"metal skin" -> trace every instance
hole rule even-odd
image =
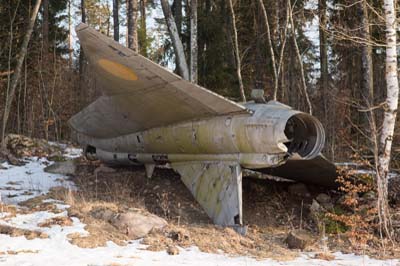
[[[319,121],[312,116],[293,109],[278,102],[237,104],[205,89],[184,80],[179,77],[91,29],[85,23],[77,26],[77,33],[89,62],[97,74],[96,83],[105,94],[70,120],[73,136],[85,149],[85,153],[88,158],[96,158],[108,164],[124,165],[137,164],[145,165],[147,177],[151,177],[156,165],[169,165],[180,174],[183,182],[210,217],[214,223],[225,226],[242,225],[242,167],[262,171],[276,167],[283,167],[287,161],[301,160],[305,162],[320,158],[325,139],[324,129]],[[296,169],[285,170],[290,179],[296,179]],[[311,182],[331,182],[331,177],[326,179],[315,177]],[[305,173],[319,167],[317,163],[312,169],[304,168]]]
[[[168,126],[156,128],[112,138],[103,139],[95,138],[82,134],[76,133],[75,139],[83,145],[96,148],[96,158],[109,163],[122,164],[162,164],[176,162],[201,161],[236,161],[243,167],[253,169],[265,168],[282,164],[289,158],[306,159],[312,159],[320,153],[324,142],[324,131],[320,122],[310,115],[293,110],[289,107],[277,102],[270,102],[266,104],[248,104],[244,105],[254,113],[231,116],[223,116],[175,124]],[[290,141],[285,133],[290,118],[298,119],[297,129],[305,135],[292,136]]]

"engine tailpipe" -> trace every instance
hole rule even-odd
[[[308,114],[302,113],[297,113],[290,117],[286,123],[285,127],[284,132],[288,141],[284,143],[288,150],[287,152],[291,159],[296,160],[296,159],[307,160],[312,159],[319,155],[324,146],[325,140],[325,132],[323,127],[320,121],[314,117]]]

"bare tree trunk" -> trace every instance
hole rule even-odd
[[[127,10],[128,10],[127,14],[128,18],[128,47],[136,52],[138,52],[138,22],[137,24],[138,18],[138,0],[128,0],[128,6]]]
[[[11,81],[9,94],[6,100],[4,111],[2,127],[2,132],[1,136],[2,148],[6,148],[5,137],[5,132],[13,100],[15,93],[16,88],[20,78],[21,74],[22,67],[27,50],[36,19],[41,4],[41,0],[37,0],[32,13],[26,33],[23,40],[17,61],[16,67]]]
[[[234,44],[233,42],[236,60],[237,78],[238,76],[239,88],[242,102],[246,102],[246,98],[245,96],[243,83],[241,73],[241,61],[239,51],[238,36],[237,32],[235,14],[233,6],[232,0],[228,0],[228,3],[230,11],[232,27],[233,28],[234,42]]]
[[[174,0],[172,6],[171,10],[174,17],[177,28],[178,33],[181,38],[182,30],[182,0]]]
[[[177,64],[181,75],[184,79],[189,80],[189,70],[186,59],[183,46],[177,28],[174,17],[173,17],[169,4],[167,0],[161,0],[161,2],[162,8],[168,29],[172,42],[177,60]]]
[[[83,102],[83,91],[88,89],[84,86],[84,71],[85,57],[83,49],[81,45],[80,44],[79,63],[79,86],[77,86],[76,99],[75,101],[76,105],[76,112],[80,109]],[[86,23],[86,2],[85,0],[81,0],[81,4],[80,8],[81,12],[81,19],[82,23]]]
[[[323,100],[324,116],[325,124],[328,124],[328,97],[327,93],[329,84],[328,82],[329,78],[328,61],[328,52],[327,54],[328,46],[326,28],[327,27],[326,4],[326,0],[318,0],[319,6],[318,5],[319,10],[319,31],[320,53],[320,89]]]
[[[287,40],[287,32],[289,23],[289,19],[290,11],[289,12],[290,6],[290,2],[286,2],[286,19],[284,28],[282,38],[279,57],[279,61],[277,69],[277,73],[278,81],[281,76],[281,99],[285,98],[284,97],[286,88],[285,87],[285,77],[284,75],[280,76],[282,72],[283,73],[285,72],[283,71],[284,65],[284,53]]]
[[[182,16],[183,11],[182,2],[184,1],[187,3],[191,0],[173,0],[173,2],[171,8],[172,15],[174,18],[178,33],[180,39],[183,40],[182,37],[182,33],[183,15]],[[179,58],[175,57],[175,63],[176,67],[175,72],[179,75],[181,75],[178,65],[178,59]],[[185,11],[189,9],[186,5]],[[191,39],[189,37],[189,48]],[[189,58],[188,59],[189,61],[190,56],[188,53]],[[189,75],[190,77],[190,72]]]
[[[73,64],[73,47],[72,30],[72,18],[71,1],[73,0],[69,0],[68,3],[68,42],[69,60],[69,64],[72,68]]]
[[[191,48],[190,67],[190,81],[197,84],[198,80],[198,55],[197,34],[197,0],[192,0],[190,1],[191,5],[190,24],[190,39],[191,43],[190,48]]]
[[[190,49],[191,45],[190,32],[190,12],[191,14],[190,1],[192,0],[183,0],[184,12],[185,16],[181,19],[183,20],[182,25],[187,25],[189,38],[188,38],[182,33],[180,33],[180,37],[182,41],[185,53],[185,54],[187,57],[187,62],[189,66],[189,79],[190,77]],[[175,21],[176,23],[176,18]]]
[[[113,23],[114,33],[113,31],[114,39],[115,41],[119,42],[119,0],[113,0]]]
[[[254,57],[254,77],[251,94],[252,99],[258,102],[263,102],[263,97],[259,97],[265,95],[265,81],[264,77],[266,65],[266,60],[264,59],[264,55],[263,50],[265,46],[263,42],[263,38],[264,34],[262,31],[262,25],[260,25],[260,18],[261,12],[257,6],[257,2],[250,4],[252,5],[250,8],[252,12],[253,25],[255,41],[255,50],[253,55]]]
[[[274,84],[273,100],[277,101],[277,95],[279,79],[277,71],[277,69],[275,57],[272,40],[269,23],[268,19],[268,15],[265,8],[263,1],[264,0],[258,0],[259,4],[261,8],[265,23],[265,25],[267,32],[267,39],[269,47],[271,58],[273,70]]]
[[[18,1],[13,15],[10,19],[10,27],[9,36],[10,34],[8,49],[8,68],[6,72],[1,74],[3,75],[7,75],[7,79],[6,98],[6,104],[9,98],[10,90],[11,76],[14,72],[11,68],[12,55],[14,36],[14,24],[19,7],[20,3],[20,1]],[[29,4],[29,13],[30,11],[30,2]],[[3,137],[0,141],[1,143],[3,139]]]
[[[81,19],[82,23],[86,23],[86,7],[85,2],[86,2],[85,0],[81,0]]]
[[[359,8],[361,15],[361,36],[365,43],[362,46],[361,54],[362,68],[361,97],[365,107],[368,108],[374,106],[374,78],[372,56],[371,35],[370,36],[369,21],[368,8],[366,0],[360,2]],[[368,134],[370,138],[373,132],[370,124],[371,120],[375,119],[373,116],[373,112],[365,112],[361,114],[361,120],[362,128],[365,129],[365,134]],[[371,143],[367,141],[367,145],[369,148]],[[370,149],[376,152],[378,150]],[[369,118],[369,114],[371,117]]]
[[[49,51],[49,0],[43,0],[42,2],[43,12],[43,16],[42,35],[43,47],[44,59],[46,59]]]
[[[363,75],[362,84],[362,90],[361,94],[366,107],[368,108],[374,105],[373,101],[374,97],[374,84],[373,71],[372,48],[370,42],[371,39],[370,34],[368,8],[366,0],[360,1],[360,8],[362,16],[362,37],[365,41],[362,47],[362,71]],[[363,124],[364,128],[369,128],[368,117],[367,112],[363,116]]]
[[[292,7],[290,5],[290,0],[288,0],[289,10],[289,16],[291,25],[292,35],[294,45],[297,57],[300,67],[302,87],[305,95],[307,104],[309,109],[309,113],[312,114],[312,106],[307,90],[307,86],[304,73],[304,69],[301,54],[298,46],[297,41],[295,30],[295,25],[293,19]]]
[[[397,70],[397,62],[396,33],[397,27],[395,6],[393,0],[384,0],[384,6],[386,30],[386,76],[387,91],[386,102],[384,106],[384,118],[382,126],[382,130],[380,140],[380,150],[377,168],[377,176],[378,198],[377,205],[381,228],[388,237],[391,237],[391,226],[388,202],[388,177],[391,154],[391,150],[395,125],[397,113],[399,89]]]
[[[140,0],[140,22],[141,34],[139,40],[140,53],[144,56],[147,57],[147,34],[146,15],[146,0]]]
[[[110,37],[111,20],[110,18],[111,16],[111,12],[110,7],[108,2],[106,2],[106,9],[108,13],[108,16],[106,16],[106,28],[107,26],[106,31],[106,36],[109,37]]]

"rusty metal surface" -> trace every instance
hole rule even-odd
[[[151,128],[189,120],[220,115],[238,113],[247,113],[246,108],[223,97],[185,80],[123,46],[84,24],[80,24],[76,29],[79,39],[90,65],[94,69],[96,85],[105,94],[69,120],[70,124],[75,131],[97,138],[110,138]]]

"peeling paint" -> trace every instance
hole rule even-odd
[[[172,167],[181,175],[181,179],[196,199],[216,224],[223,225],[241,225],[242,221],[242,189],[241,182],[242,176],[239,164],[232,162],[220,162],[198,163],[193,162],[189,163],[182,163],[172,164]]]

